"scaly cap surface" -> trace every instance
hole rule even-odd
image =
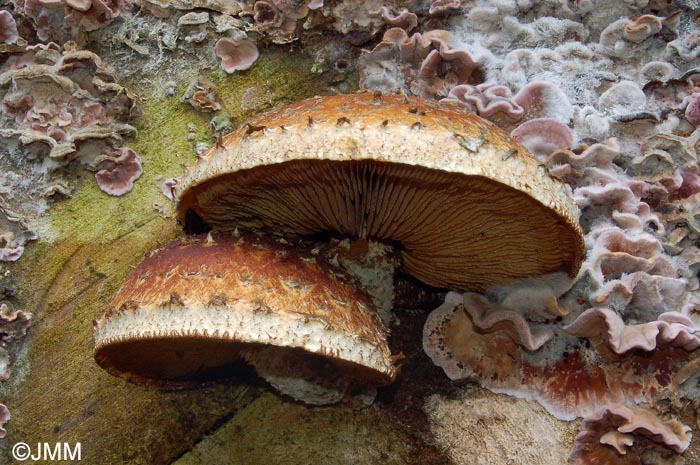
[[[386,341],[386,332],[374,309],[371,299],[349,281],[310,255],[302,256],[290,248],[273,241],[237,238],[222,234],[195,237],[174,243],[152,254],[136,267],[111,303],[108,311],[95,324],[95,357],[98,363],[113,374],[148,384],[162,384],[217,376],[242,356],[242,351],[250,351],[262,345],[288,350],[301,350],[332,360],[348,376],[361,382],[380,384],[391,381],[395,375]]]
[[[311,98],[276,110],[226,136],[196,166],[185,174],[178,187],[178,216],[183,223],[202,222],[215,230],[232,231],[237,228],[290,236],[311,235],[330,232],[344,236],[400,243],[405,271],[430,285],[458,290],[478,291],[519,279],[563,271],[575,277],[584,255],[583,237],[577,221],[578,210],[565,184],[549,176],[545,168],[511,137],[483,119],[453,107],[397,95],[379,96],[370,93]]]

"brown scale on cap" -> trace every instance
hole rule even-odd
[[[458,109],[404,96],[377,96],[367,93],[309,99],[271,112],[251,124],[265,129],[252,133],[244,127],[226,137],[221,148],[212,151],[183,177],[179,186],[178,216],[185,224],[225,231],[242,230],[259,231],[289,237],[331,233],[356,239],[369,239],[398,244],[402,257],[404,270],[429,285],[457,290],[482,292],[491,287],[521,279],[563,271],[575,277],[584,255],[583,237],[577,221],[578,211],[564,184],[550,177],[539,163],[517,142],[488,122]]]
[[[170,245],[153,253],[135,268],[112,302],[106,314],[95,322],[95,358],[99,364],[113,374],[146,384],[169,385],[194,379],[204,379],[218,376],[228,367],[263,346],[285,348],[332,361],[335,371],[361,383],[378,385],[392,381],[395,374],[386,340],[386,331],[376,314],[371,299],[350,280],[308,254],[303,256],[292,248],[270,240],[237,238],[221,233],[190,238]]]

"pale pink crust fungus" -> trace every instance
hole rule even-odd
[[[604,227],[600,232],[596,231],[590,234],[592,242],[587,259],[582,266],[580,277],[588,276],[591,288],[589,292],[592,302],[598,306],[602,305],[618,309],[641,309],[656,315],[664,311],[680,310],[687,297],[687,281],[678,275],[677,268],[668,257],[664,255],[659,240],[647,233],[639,233],[633,238],[626,232],[618,228]]]
[[[405,271],[428,284],[452,289],[480,291],[517,280],[561,272],[575,277],[583,257],[583,244],[574,205],[564,186],[545,174],[544,169],[517,142],[486,121],[449,106],[401,96],[377,96],[367,93],[309,99],[274,111],[232,133],[183,176],[178,187],[178,216],[183,223],[202,222],[217,231],[252,230],[292,236],[304,236],[331,232],[355,239],[370,239],[399,243]]]
[[[634,18],[622,18],[608,24],[600,34],[599,42],[603,51],[613,56],[626,58],[632,55],[642,47],[648,47],[649,38],[663,36],[667,40],[678,35],[678,26],[681,12],[678,11],[666,17],[657,16],[649,14]]]
[[[666,211],[664,211],[662,217],[670,229],[677,227],[682,227],[687,229],[694,234],[700,234],[700,194],[694,194],[686,198],[679,199],[668,205]]]
[[[524,315],[532,331],[549,330],[555,335],[535,352],[528,351],[507,331],[486,332],[472,313],[450,301],[429,317],[424,330],[425,352],[454,379],[474,379],[490,390],[537,400],[557,417],[568,419],[593,414],[600,406],[614,403],[633,404],[673,398],[697,387],[680,385],[697,383],[697,368],[687,363],[696,358],[700,343],[696,331],[698,251],[693,247],[700,231],[700,197],[697,193],[697,135],[655,134],[639,138],[636,145],[621,146],[616,139],[571,150],[556,150],[545,162],[550,173],[568,183],[581,210],[581,225],[586,234],[588,256],[572,288],[560,298],[574,309],[565,328]],[[645,98],[629,83],[621,83],[601,101],[611,114],[643,109]],[[611,434],[604,437],[604,443],[623,446],[626,439]]]
[[[696,127],[700,126],[700,93],[695,93],[688,97],[685,103],[685,117],[692,125]]]
[[[534,155],[539,159],[543,161],[552,153],[556,151],[570,148],[573,141],[573,136],[571,131],[568,126],[552,118],[536,118],[528,121],[520,125],[510,134],[522,144]]]
[[[395,16],[386,6],[382,6],[379,11],[379,13],[384,21],[390,26],[405,29],[406,31],[410,31],[416,27],[418,23],[416,14],[412,13],[405,9]]]
[[[678,191],[674,193],[674,198],[686,199],[700,193],[700,170],[692,168],[688,169],[682,169],[680,174],[681,174],[682,181]]]
[[[0,404],[0,439],[5,438],[7,432],[6,431],[3,427],[6,422],[10,421],[11,417],[10,413],[8,409],[4,404]]]
[[[663,82],[671,79],[675,70],[674,66],[667,62],[663,61],[650,61],[641,68],[640,73],[646,80],[653,82]]]
[[[244,40],[238,41],[225,37],[218,40],[215,46],[215,54],[222,60],[221,64],[221,68],[228,73],[249,69],[257,59],[259,55],[257,48],[254,43],[249,40]]]
[[[160,187],[161,187],[161,191],[165,197],[172,201],[175,199],[175,192],[178,184],[178,180],[174,178],[169,178],[162,183]]]
[[[480,328],[481,321],[472,317],[473,312],[466,309],[469,304],[458,293],[449,293],[444,303],[429,315],[424,328],[423,345],[425,351],[435,364],[441,367],[451,380],[473,380],[489,390],[538,401],[554,416],[563,420],[572,420],[578,417],[591,415],[603,404],[648,402],[678,388],[673,374],[694,357],[693,352],[667,344],[651,352],[631,351],[620,356],[611,350],[607,340],[592,340],[594,346],[588,350],[572,344],[558,345],[566,336],[550,326],[555,332],[554,338],[533,352],[528,350],[521,342],[527,339],[527,323],[522,319],[522,325],[505,325]],[[523,329],[514,331],[519,326]]]
[[[665,18],[652,15],[643,15],[633,20],[629,20],[628,24],[625,26],[623,35],[626,40],[636,43],[640,43],[649,37],[660,32],[663,26],[662,22]]]
[[[670,78],[653,80],[647,83],[643,86],[643,90],[647,98],[650,109],[661,114],[668,113],[681,116],[687,108],[688,104],[694,99],[693,95],[698,93],[700,89],[700,69],[695,68],[687,71],[678,78]]]
[[[98,187],[104,192],[110,195],[117,196],[123,195],[131,191],[133,187],[133,183],[140,177],[143,171],[140,157],[136,153],[133,149],[125,147],[113,149],[112,155],[100,157],[100,165],[107,165],[108,167],[100,170],[95,173],[95,177]]]
[[[563,329],[573,336],[592,338],[602,336],[614,351],[620,355],[634,349],[650,352],[660,346],[667,347],[678,347],[688,351],[692,351],[700,347],[700,339],[695,335],[696,329],[692,321],[686,316],[679,312],[667,312],[660,315],[657,321],[633,325],[626,325],[622,318],[615,312],[606,308],[591,308],[582,313],[574,322]]]
[[[322,364],[332,361],[333,379],[341,375],[362,384],[379,385],[392,381],[395,374],[386,340],[386,332],[369,297],[337,270],[333,270],[309,253],[304,255],[278,242],[219,234],[189,237],[151,254],[135,268],[110,305],[109,310],[95,324],[95,360],[112,374],[145,384],[169,385],[216,377],[225,373],[228,368],[243,356],[264,373],[275,369],[255,354],[256,349],[265,346],[268,356],[281,357],[293,364],[300,363],[308,356]]]
[[[221,107],[217,100],[216,88],[211,84],[202,79],[198,78],[189,85],[182,98],[183,101],[189,103],[195,110],[208,113],[219,111]]]
[[[643,195],[651,193],[658,194],[660,189],[643,181],[639,181],[626,175],[612,160],[622,160],[619,144],[615,139],[610,139],[604,143],[592,145],[579,154],[566,150],[553,153],[546,162],[549,172],[570,185],[573,190],[574,198],[582,211],[580,220],[585,229],[591,229],[595,224],[606,223],[610,220],[622,227],[635,229],[639,231],[650,226],[661,233],[665,230],[661,217],[650,209],[649,205],[641,200]],[[660,158],[651,156],[649,160],[659,162]],[[631,166],[628,171],[634,171]],[[669,135],[663,135],[665,139]],[[636,227],[631,226],[636,223]]]
[[[689,427],[676,420],[661,420],[649,407],[612,404],[604,407],[594,414],[583,420],[582,431],[576,438],[574,447],[568,459],[575,465],[637,465],[643,463],[661,463],[649,460],[657,455],[666,456],[670,450],[680,455],[689,447],[692,435]]]
[[[579,277],[586,287],[587,300],[594,308],[585,311],[571,327],[579,334],[593,334],[596,330],[582,328],[598,321],[598,333],[608,334],[605,342],[616,352],[625,352],[631,349],[650,350],[671,346],[694,350],[697,346],[691,321],[675,318],[683,311],[697,286],[695,275],[696,257],[688,246],[696,228],[700,228],[693,199],[697,164],[691,140],[671,134],[655,134],[642,142],[640,153],[633,156],[624,156],[614,141],[589,147],[579,155],[564,150],[551,155],[547,162],[551,173],[562,178],[572,186],[575,199],[581,208],[589,251]],[[641,199],[652,202],[653,208]],[[659,213],[653,210],[661,206]]]
[[[638,84],[632,81],[622,81],[615,84],[603,93],[598,100],[598,107],[604,114],[615,117],[625,116],[643,112],[646,110],[647,100],[646,96]]]
[[[502,126],[512,128],[514,123],[524,120],[542,119],[553,120],[562,125],[566,125],[573,115],[573,108],[566,96],[556,85],[546,81],[533,81],[524,86],[514,96],[508,87],[489,81],[476,85],[464,84],[453,87],[446,98],[441,102],[455,102],[467,108],[481,116]],[[558,132],[562,133],[561,128]]]
[[[85,33],[105,27],[122,14],[130,10],[133,4],[128,0],[13,0],[16,10],[21,12],[33,21],[36,28],[38,38],[43,41],[54,41],[62,43],[72,39],[81,44],[85,42]]]
[[[666,54],[668,57],[672,57],[676,55],[682,59],[682,60],[689,61],[697,59],[700,54],[700,32],[696,31],[693,31],[683,37],[677,39],[670,42],[666,45]]]
[[[285,18],[282,13],[273,3],[262,0],[259,0],[255,2],[253,9],[254,13],[254,19],[256,23],[265,27],[280,27]]]
[[[448,15],[455,12],[462,7],[462,0],[437,0],[432,2],[429,8],[429,15],[434,16]]]
[[[465,311],[469,314],[473,324],[481,333],[491,333],[499,330],[507,333],[514,342],[529,351],[536,351],[552,338],[552,333],[548,331],[533,333],[524,317],[516,311],[494,308],[484,296],[474,293],[465,293],[462,297]]]
[[[8,60],[0,75],[1,112],[15,123],[3,131],[3,136],[18,139],[22,145],[33,145],[37,156],[49,159],[45,169],[56,171],[76,159],[82,164],[95,168],[93,157],[102,149],[121,145],[124,137],[135,133],[135,128],[126,123],[132,116],[135,105],[135,97],[129,90],[116,83],[114,75],[107,71],[99,57],[90,51],[69,49],[60,54],[54,45],[28,48],[15,64]]]
[[[569,120],[573,117],[573,107],[566,95],[556,84],[548,81],[534,81],[523,86],[513,98],[513,101],[525,109],[525,114],[522,118],[526,120],[541,118],[547,118],[554,119],[564,124],[568,124]]]
[[[307,0],[272,0],[274,4],[287,18],[295,20],[303,18],[307,15],[310,7]]]
[[[592,166],[612,169],[612,161],[619,156],[619,145],[615,139],[609,139],[603,143],[595,144],[578,153],[568,150],[560,150],[551,154],[545,162],[551,173],[561,173],[555,175],[574,187],[578,186],[584,174],[586,168]]]
[[[495,84],[493,81],[475,85],[464,84],[453,87],[446,98],[440,102],[454,102],[466,107],[480,116],[492,121],[498,121],[505,118],[511,122],[519,121],[525,113],[525,109],[514,101],[512,93],[508,87]]]
[[[15,44],[20,37],[18,31],[16,23],[13,17],[9,11],[5,10],[0,10],[0,43],[5,44]]]
[[[427,98],[445,97],[452,87],[462,84],[477,84],[483,81],[483,72],[479,63],[466,51],[451,47],[452,38],[449,32],[441,30],[432,30],[423,34],[415,33],[409,36],[405,30],[399,27],[394,27],[385,32],[382,40],[372,51],[361,56],[359,62],[361,77],[361,86],[366,89],[377,90],[386,93],[402,92]]]
[[[12,231],[8,231],[0,230],[0,261],[16,261],[21,257],[24,251],[24,244],[20,243],[16,240],[15,235]]]
[[[443,42],[439,44],[439,49],[431,50],[421,64],[418,75],[429,83],[427,91],[437,95],[443,95],[444,92],[441,87],[451,88],[457,85],[476,79],[481,80],[482,76],[477,63],[467,51],[452,48],[447,43]]]
[[[0,340],[5,341],[9,341],[19,339],[25,336],[28,329],[31,325],[32,314],[24,311],[11,309],[6,303],[0,303]]]
[[[24,251],[24,247],[27,242],[37,238],[36,234],[29,230],[20,215],[10,210],[5,204],[2,198],[0,198],[0,261],[16,261],[21,257]]]
[[[146,9],[155,16],[161,18],[167,18],[170,14],[170,10],[173,9],[184,11],[200,10],[206,10],[215,11],[224,15],[233,16],[239,15],[244,10],[244,3],[236,0],[136,0],[135,3]]]
[[[693,172],[698,170],[697,163],[697,156],[691,142],[687,139],[673,134],[655,134],[645,139],[641,146],[640,153],[628,159],[626,165],[626,170],[628,174],[634,177],[635,181],[644,181],[644,187],[640,191],[641,195],[651,197],[652,192],[656,204],[667,201],[672,197],[676,197],[684,182],[684,176],[691,176]]]

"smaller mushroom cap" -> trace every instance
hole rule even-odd
[[[332,361],[342,374],[359,383],[380,385],[392,381],[395,375],[386,341],[386,332],[374,309],[371,299],[346,278],[311,255],[305,256],[277,242],[220,235],[202,235],[173,243],[147,257],[132,273],[111,303],[108,311],[95,324],[95,358],[98,364],[111,373],[140,383],[166,386],[184,384],[188,381],[214,378],[230,372],[230,367],[259,347],[275,348],[282,351],[299,350]]]

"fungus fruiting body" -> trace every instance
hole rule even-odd
[[[90,199],[96,191],[73,181],[79,164],[88,169],[104,193],[123,195],[141,173],[141,162],[126,139],[142,129],[136,146],[153,170],[164,169],[158,183],[173,175],[183,157],[207,152],[205,113],[217,113],[210,123],[217,146],[179,182],[167,180],[162,188],[190,233],[200,233],[151,256],[145,263],[191,248],[212,261],[235,255],[238,268],[271,251],[318,262],[317,283],[336,277],[341,288],[362,294],[380,342],[392,331],[392,350],[405,350],[405,328],[416,329],[424,316],[414,307],[400,307],[400,280],[406,278],[409,304],[418,279],[445,301],[427,318],[423,340],[426,353],[458,383],[469,378],[490,389],[541,401],[558,418],[585,417],[582,445],[605,450],[582,452],[578,462],[672,462],[688,441],[665,448],[654,420],[634,431],[619,431],[619,424],[639,415],[620,409],[646,404],[667,422],[673,414],[692,426],[698,416],[683,406],[700,398],[700,279],[700,167],[700,36],[697,0],[504,0],[403,2],[396,0],[134,0],[3,0],[0,11],[0,291],[12,274],[29,277],[40,253],[28,254],[29,262],[14,264],[37,230],[45,236],[52,255],[106,230],[99,240],[106,241],[144,222],[154,184],[151,172],[137,183],[146,208],[135,197]],[[383,380],[355,377],[344,345],[319,353],[312,345],[250,338],[216,343],[202,335],[213,351],[202,357],[177,324],[197,325],[196,295],[173,289],[149,315],[180,315],[169,329],[173,343],[150,346],[156,361],[178,356],[200,362],[201,370],[181,365],[182,372],[136,370],[134,352],[110,353],[126,376],[161,385],[216,377],[243,360],[280,391],[314,404],[337,402],[357,385],[390,382],[391,363],[386,361]],[[310,100],[252,121],[226,140],[232,122],[275,104],[311,95],[345,93],[359,86],[375,94]],[[404,365],[405,382],[382,393],[395,410],[405,387],[415,394],[425,388],[409,380],[412,363],[427,363],[412,347]],[[220,316],[252,314],[219,295],[212,297],[211,325],[227,326]],[[0,311],[0,340],[9,339],[29,322],[21,313]],[[126,307],[101,323],[114,329],[149,312]],[[215,289],[220,275],[186,265],[184,277]],[[323,347],[357,339],[327,322]],[[0,346],[0,379],[17,356],[36,357],[37,351],[6,352]],[[143,116],[134,121],[136,96],[118,83],[129,83],[143,98]],[[476,118],[469,124],[463,112],[475,113],[509,133],[519,144]],[[117,212],[127,214],[115,229],[97,218]],[[46,215],[52,201],[76,194],[75,201]],[[69,319],[39,315],[44,323],[37,333]],[[262,320],[270,305],[253,305],[253,318]],[[190,81],[182,106],[171,99]],[[298,280],[290,280],[285,299],[296,295]],[[303,330],[317,329],[317,314],[311,314]],[[37,284],[53,281],[39,278],[55,266],[40,266]],[[12,395],[20,380],[5,388],[12,408]],[[415,95],[430,101],[444,100],[444,107],[410,98]],[[117,70],[109,73],[94,51]],[[164,217],[174,210],[153,204]]]
[[[574,447],[569,458],[574,465],[602,464],[623,465],[630,463],[659,463],[661,458],[668,455],[670,449],[680,454],[688,448],[691,438],[690,428],[675,420],[664,421],[658,418],[651,409],[637,406],[631,407],[614,404],[603,408],[583,420],[583,430],[576,438]]]
[[[574,277],[583,258],[583,246],[577,221],[577,211],[563,185],[553,180],[521,145],[484,120],[449,107],[398,96],[376,97],[368,93],[310,99],[275,111],[225,137],[222,148],[213,150],[180,180],[178,187],[178,214],[183,223],[194,217],[217,231],[252,230],[287,236],[337,235],[354,239],[370,239],[399,244],[405,271],[430,285],[458,290],[484,290],[498,284],[562,271]]]
[[[221,68],[228,73],[232,73],[236,71],[245,70],[251,67],[257,59],[259,55],[257,48],[253,42],[244,39],[239,41],[224,37],[217,42],[215,46],[215,53],[221,60]]]
[[[95,180],[102,191],[112,195],[122,195],[129,192],[142,170],[140,157],[133,149],[125,147],[125,138],[136,134],[136,128],[127,123],[134,116],[136,97],[132,92],[120,85],[98,55],[89,51],[76,49],[75,44],[63,47],[51,43],[19,46],[15,52],[2,55],[0,67],[0,146],[3,198],[0,203],[0,260],[19,258],[25,241],[37,238],[20,226],[25,222],[36,230],[38,218],[56,196],[70,197],[75,179],[71,174],[74,166],[82,166],[95,173]]]
[[[436,29],[423,34],[415,33],[409,36],[410,24],[402,24],[386,31],[381,42],[370,52],[362,56],[359,61],[362,87],[387,93],[401,92],[424,97],[435,95],[445,96],[450,89],[457,85],[482,83],[482,65],[466,51],[453,46],[454,38],[447,31]]]
[[[138,179],[143,172],[141,161],[137,154],[132,149],[125,147],[113,149],[113,155],[106,155],[101,158],[101,162],[109,167],[95,173],[95,177],[98,187],[104,192],[110,195],[120,196],[132,191],[134,181]]]
[[[0,10],[0,25],[2,25],[2,30],[0,30],[0,43],[7,44],[12,44],[16,42],[19,36],[16,23],[13,17],[9,11],[4,10]]]
[[[300,254],[291,247],[275,241],[237,237],[226,234],[211,234],[182,240],[152,254],[137,267],[114,299],[108,311],[96,324],[96,361],[110,372],[146,384],[175,385],[197,379],[207,379],[219,376],[241,358],[247,359],[260,371],[273,371],[268,361],[281,357],[280,348],[297,356],[283,355],[292,363],[302,351],[319,360],[324,357],[334,363],[331,373],[345,373],[346,377],[361,380],[368,384],[382,384],[392,380],[394,373],[385,339],[385,331],[369,298],[335,270],[310,253]],[[266,358],[255,354],[264,346],[269,347]]]
[[[386,343],[386,327],[391,321],[394,276],[398,269],[433,287],[481,291],[535,276],[562,275],[567,282],[581,266],[583,245],[572,199],[561,183],[551,178],[520,144],[491,124],[459,109],[411,98],[366,93],[309,99],[274,111],[226,136],[173,186],[179,215],[189,233],[212,231],[209,242],[195,237],[151,255],[136,269],[96,327],[96,359],[110,371],[155,384],[211,376],[242,357],[278,390],[310,403],[336,402],[351,385],[324,382],[320,365],[354,383],[376,385],[392,381],[394,373]],[[314,245],[306,263],[295,251],[311,240]],[[251,243],[237,237],[241,234],[268,237]],[[339,267],[343,272],[313,264],[316,260]],[[350,274],[354,280],[342,283],[337,274]]]

